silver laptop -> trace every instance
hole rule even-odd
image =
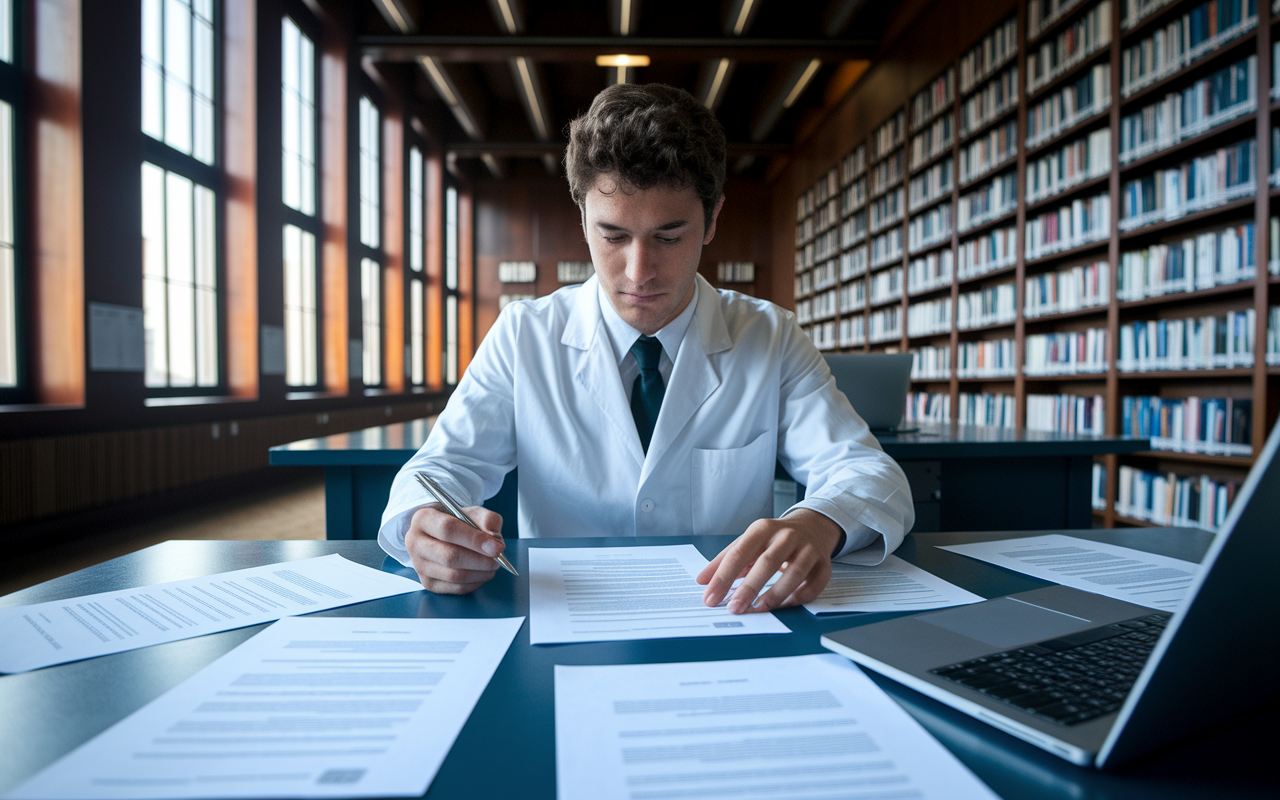
[[[919,614],[828,634],[820,640],[826,647],[926,695],[1079,765],[1115,766],[1280,695],[1276,672],[1280,649],[1275,620],[1280,616],[1280,593],[1275,590],[1280,561],[1280,467],[1277,463],[1280,427],[1276,425],[1202,562],[1202,568],[1182,604],[1173,615],[1058,585],[967,606]],[[1120,685],[1102,690],[1103,699],[1084,704],[1079,679],[1069,677],[1071,666],[1094,656],[1088,650],[1110,659],[1112,676]],[[1124,655],[1135,642],[1151,650]]]
[[[845,394],[853,407],[873,431],[889,431],[900,430],[899,425],[903,418],[913,359],[913,354],[866,353],[862,354],[834,354],[825,356],[839,390]]]

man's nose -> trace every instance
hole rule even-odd
[[[653,255],[651,247],[641,239],[635,239],[627,253],[626,276],[631,283],[636,286],[642,285],[654,277],[657,272],[652,261]]]

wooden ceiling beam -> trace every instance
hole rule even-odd
[[[597,55],[620,53],[649,56],[656,59],[691,62],[730,57],[738,62],[785,63],[818,59],[824,62],[836,62],[870,57],[879,45],[876,41],[860,39],[781,39],[747,38],[546,37],[536,36],[380,36],[359,36],[358,43],[363,56],[380,62],[415,61],[422,57],[430,57],[442,62],[499,62],[518,57],[526,57],[539,62],[593,62]]]

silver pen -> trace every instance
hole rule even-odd
[[[420,485],[442,505],[449,514],[476,529],[488,533],[482,529],[472,520],[468,516],[457,502],[447,493],[445,489],[429,476],[419,471],[415,475]],[[518,575],[518,573],[502,553],[494,557],[499,564],[514,575]]]

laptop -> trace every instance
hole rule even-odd
[[[913,354],[866,353],[862,354],[835,354],[824,356],[840,391],[845,394],[853,407],[873,431],[903,431],[898,427],[903,418],[913,359]]]
[[[1279,696],[1276,666],[1280,661],[1280,643],[1275,621],[1280,614],[1280,593],[1275,589],[1280,565],[1280,471],[1280,428],[1277,424],[1244,483],[1223,526],[1216,535],[1181,606],[1171,614],[1058,585],[971,605],[913,615],[823,635],[823,646],[960,711],[1077,764],[1101,767],[1115,766]]]

